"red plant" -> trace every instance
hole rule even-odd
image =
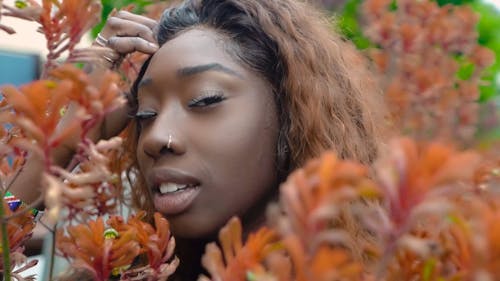
[[[479,87],[482,71],[495,60],[491,51],[477,44],[477,33],[475,28],[477,17],[470,7],[448,5],[441,7],[434,1],[424,1],[402,0],[397,1],[383,0],[368,0],[363,3],[363,19],[366,21],[364,31],[368,38],[379,47],[370,49],[369,54],[380,71],[382,79],[382,85],[386,95],[396,128],[400,128],[402,133],[425,139],[441,138],[462,143],[470,143],[476,129],[478,114],[478,106],[476,102],[479,97]],[[468,73],[458,74],[461,69],[473,69]]]
[[[69,220],[76,219],[82,222],[86,221],[90,217],[107,215],[116,213],[123,198],[123,190],[120,178],[122,170],[117,170],[113,171],[110,167],[113,163],[109,156],[119,153],[123,148],[122,138],[116,137],[106,141],[102,140],[95,144],[90,142],[86,145],[82,145],[80,153],[76,154],[76,159],[80,162],[77,170],[70,173],[62,168],[54,167],[53,172],[59,176],[64,181],[58,181],[53,186],[48,188],[49,192],[53,188],[58,194],[50,204],[49,206],[53,206],[62,205],[67,208]]]
[[[358,241],[352,240],[350,229],[340,229],[335,227],[351,216],[355,216],[358,208],[365,208],[360,202],[360,198],[377,198],[377,190],[373,182],[368,178],[368,168],[358,163],[338,159],[333,152],[326,152],[321,158],[312,161],[290,175],[286,182],[282,185],[281,190],[280,204],[284,215],[281,219],[275,218],[277,226],[285,236],[289,234],[295,235],[301,242],[307,251],[312,251],[323,242],[340,243],[354,251],[359,251],[360,256],[365,249],[361,249],[369,246],[365,245],[361,236],[357,237]],[[354,213],[346,212],[346,205],[357,206],[351,209]]]
[[[74,217],[77,212],[84,217],[90,215],[100,215],[111,211],[115,209],[121,196],[117,196],[121,191],[120,171],[113,171],[107,168],[111,161],[104,155],[121,149],[121,140],[117,139],[106,142],[102,142],[96,146],[91,142],[89,134],[96,124],[100,123],[106,114],[122,104],[124,100],[119,98],[118,79],[117,75],[110,72],[105,74],[101,84],[96,86],[91,86],[88,76],[82,71],[70,65],[63,65],[52,72],[54,80],[41,80],[25,85],[18,90],[10,85],[3,88],[5,99],[11,110],[0,113],[2,120],[12,123],[21,129],[22,138],[16,138],[10,141],[9,146],[14,150],[30,151],[39,155],[44,162],[43,187],[47,194],[45,202],[51,208],[50,215],[54,221],[63,205],[69,206],[69,216]],[[80,146],[74,159],[81,162],[80,173],[71,174],[54,165],[52,157],[55,148],[62,145],[76,148],[77,142],[81,142]],[[70,101],[72,109],[71,118],[65,120],[65,125],[62,129],[58,126]]]
[[[107,280],[113,276],[122,280],[166,280],[175,270],[179,262],[173,255],[175,243],[171,237],[168,222],[158,213],[154,214],[155,225],[151,225],[143,221],[145,213],[141,212],[136,215],[132,215],[126,223],[121,216],[112,216],[108,221],[106,227],[101,216],[97,221],[68,227],[66,235],[61,229],[58,234],[57,245],[60,254],[69,260],[74,268],[84,269],[91,273],[95,280]],[[137,257],[144,256],[145,261],[137,262]]]
[[[130,217],[125,224],[122,217],[116,216],[111,217],[108,224],[119,232],[124,232],[129,230],[133,230],[137,232],[137,241],[141,248],[141,253],[145,254],[147,262],[143,266],[129,270],[123,273],[123,277],[133,280],[167,280],[168,277],[173,274],[179,263],[179,260],[173,256],[175,245],[175,240],[171,235],[168,222],[160,213],[154,213],[154,226],[142,221],[145,217],[145,212],[141,212]]]
[[[203,277],[199,280],[225,281],[246,281],[248,276],[259,275],[264,273],[265,269],[261,264],[265,259],[269,253],[276,249],[276,236],[274,232],[266,228],[262,228],[257,232],[250,234],[245,244],[242,243],[242,229],[241,222],[236,218],[232,218],[225,227],[222,228],[219,234],[220,248],[214,243],[206,245],[206,252],[202,259],[202,263],[209,273],[211,278]]]
[[[478,154],[472,151],[458,152],[452,146],[439,143],[419,144],[409,138],[402,138],[391,141],[390,146],[392,151],[380,159],[376,165],[377,175],[381,190],[385,194],[390,219],[395,228],[403,229],[405,224],[422,209],[421,204],[434,204],[432,196],[439,196],[443,193],[453,194],[463,192],[458,184],[464,181],[471,181],[475,170],[479,167],[480,159]],[[441,204],[443,208],[447,206]],[[439,211],[434,208],[434,212]]]
[[[59,254],[72,261],[72,267],[77,268],[86,269],[96,281],[104,281],[110,279],[113,270],[117,269],[126,268],[132,265],[133,260],[139,255],[141,249],[137,239],[137,232],[134,228],[126,231],[120,232],[114,237],[106,237],[105,233],[106,227],[103,221],[102,216],[96,220],[91,220],[84,224],[67,227],[67,235],[63,230],[59,230],[57,236],[57,246]]]
[[[57,125],[61,117],[61,111],[69,101],[68,95],[72,85],[66,81],[60,83],[50,80],[39,80],[26,85],[18,89],[12,86],[6,86],[2,88],[3,94],[12,111],[7,111],[0,113],[0,118],[4,121],[17,126],[22,130],[24,137],[12,140],[11,145],[25,150],[34,152],[47,161],[48,167],[51,165],[51,158],[50,153],[52,149],[61,144],[62,140],[75,131],[79,119],[76,117],[72,124],[68,126],[63,130],[56,131]]]

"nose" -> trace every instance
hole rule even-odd
[[[183,155],[186,151],[186,146],[183,140],[182,132],[178,129],[181,128],[177,118],[171,114],[164,114],[163,116],[159,115],[150,125],[142,130],[141,134],[141,138],[143,138],[143,149],[144,153],[155,160],[156,160],[166,155]]]

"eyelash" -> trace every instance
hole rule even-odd
[[[208,93],[195,98],[189,101],[188,106],[190,108],[198,108],[207,107],[223,101],[227,98],[220,92],[216,92],[214,93]],[[139,111],[134,116],[137,122],[140,124],[143,122],[153,118],[157,116],[157,113],[152,111]]]
[[[194,108],[207,107],[217,103],[219,103],[225,100],[226,98],[223,94],[222,92],[216,91],[212,93],[207,93],[193,99],[189,101],[188,106],[190,108]]]
[[[140,124],[140,123],[148,120],[152,118],[156,117],[157,113],[150,111],[140,111],[142,112],[137,112],[134,117],[135,117],[136,121]]]

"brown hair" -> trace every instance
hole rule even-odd
[[[370,163],[377,155],[380,136],[380,126],[383,122],[383,104],[381,96],[363,58],[350,43],[342,39],[340,35],[332,30],[332,25],[323,14],[302,1],[294,0],[187,0],[183,4],[166,10],[159,23],[157,38],[160,46],[181,32],[195,27],[208,28],[230,38],[228,52],[252,70],[263,77],[272,85],[277,108],[280,127],[277,149],[279,168],[281,181],[294,169],[303,165],[307,159],[319,156],[325,150],[334,149],[340,157],[355,159],[364,163]],[[135,198],[141,208],[147,207],[143,188],[134,188]],[[132,100],[136,103],[136,88],[150,61],[146,61],[132,90]]]

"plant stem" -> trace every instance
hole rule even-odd
[[[55,252],[56,234],[56,230],[57,224],[56,224],[53,229],[52,232],[52,239],[51,246],[50,261],[49,272],[49,276],[48,280],[53,280],[53,275],[55,259]]]
[[[7,221],[4,217],[5,215],[5,211],[4,207],[5,207],[3,199],[3,193],[2,196],[2,202],[0,202],[0,211],[1,227],[2,241],[1,241],[3,260],[3,270],[4,280],[9,281],[11,280],[11,272],[9,244],[7,226]]]

